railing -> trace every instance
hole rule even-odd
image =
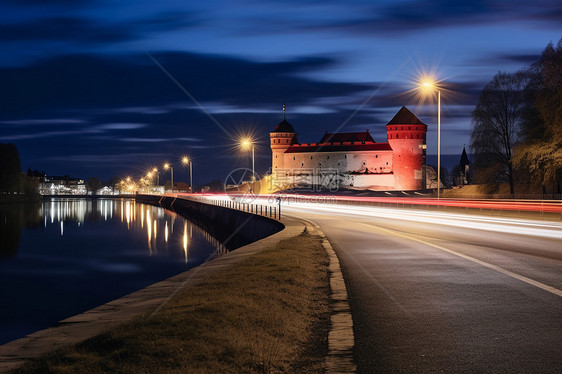
[[[182,194],[166,194],[166,196],[172,196],[178,198],[196,201],[197,202],[208,204],[241,211],[274,219],[279,220],[281,219],[281,210],[279,204],[275,205],[265,203],[259,200],[254,200],[251,202],[246,202],[244,197],[235,197],[227,195],[222,196],[212,195],[204,195]]]

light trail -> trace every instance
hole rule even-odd
[[[518,219],[510,219],[494,217],[478,216],[469,216],[461,214],[425,211],[422,212],[403,209],[353,206],[348,207],[339,205],[301,203],[295,203],[285,206],[285,209],[297,209],[302,212],[313,210],[317,212],[334,213],[351,217],[356,216],[367,216],[380,219],[381,218],[412,221],[414,222],[436,224],[462,228],[466,228],[506,233],[547,237],[555,239],[562,239],[562,223],[556,222],[542,222]]]

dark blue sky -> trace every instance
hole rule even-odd
[[[253,132],[259,141],[256,156],[257,171],[265,172],[270,164],[268,134],[282,118],[282,101],[287,103],[287,119],[293,124],[303,142],[317,142],[326,131],[371,131],[376,141],[385,141],[384,126],[404,104],[429,126],[428,153],[436,154],[436,103],[422,102],[412,90],[421,72],[432,73],[442,81],[442,153],[460,155],[463,145],[470,143],[471,115],[482,87],[499,71],[515,72],[536,60],[548,43],[562,38],[562,6],[559,1],[540,0],[446,1],[413,0],[375,1],[205,1],[3,0],[0,9],[0,142],[17,144],[24,168],[44,170],[50,175],[95,176],[105,180],[115,176],[139,176],[150,166],[161,166],[165,161],[176,162],[183,153],[193,156],[195,183],[203,183],[213,179],[225,179],[230,170],[250,163],[233,145],[239,133]],[[185,179],[186,173],[177,166],[175,179]]]

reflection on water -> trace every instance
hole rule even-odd
[[[0,206],[0,336],[0,344],[48,326],[60,320],[92,308],[179,273],[229,251],[220,242],[192,222],[174,213],[158,207],[136,203],[127,199],[54,199],[37,205],[18,205]]]
[[[211,257],[215,257],[228,252],[227,248],[215,238],[191,222],[182,218],[183,230],[179,239],[173,236],[177,214],[152,205],[138,204],[133,200],[125,200],[101,199],[96,201],[83,199],[68,200],[53,199],[49,202],[45,202],[40,206],[38,215],[43,218],[45,229],[50,224],[56,224],[60,226],[60,236],[64,235],[65,225],[74,225],[78,227],[83,227],[86,221],[112,220],[115,215],[120,222],[126,225],[127,230],[136,230],[140,229],[146,231],[148,253],[151,255],[158,252],[159,243],[157,234],[162,226],[164,231],[164,242],[167,248],[168,241],[181,240],[183,250],[187,256],[188,237],[192,238],[194,228],[201,235],[216,249]]]

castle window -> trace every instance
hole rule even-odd
[[[399,134],[396,134],[396,139],[400,138],[399,137]]]
[[[304,163],[301,163],[301,166],[304,166]]]
[[[290,142],[288,141],[290,140],[286,139],[286,143]]]
[[[311,161],[313,158],[313,156],[310,156]]]
[[[418,135],[417,133],[416,138],[419,139],[419,134]]]
[[[340,165],[339,161],[337,165],[340,166]]]
[[[274,157],[277,158],[277,155]]]
[[[386,162],[386,165],[388,165],[388,162]]]
[[[347,157],[347,155],[344,155],[344,159],[348,158]]]
[[[378,158],[378,155],[375,155],[376,158]]]
[[[408,130],[411,130],[411,127],[409,125]]]
[[[402,125],[401,128],[402,131],[404,129]]]
[[[293,160],[295,160],[295,157],[293,157]]]
[[[362,164],[364,167],[366,163],[364,162],[362,162]]]
[[[329,159],[329,155],[328,154],[327,159]]]
[[[320,163],[319,161],[319,167],[323,166],[322,165],[321,161]]]

